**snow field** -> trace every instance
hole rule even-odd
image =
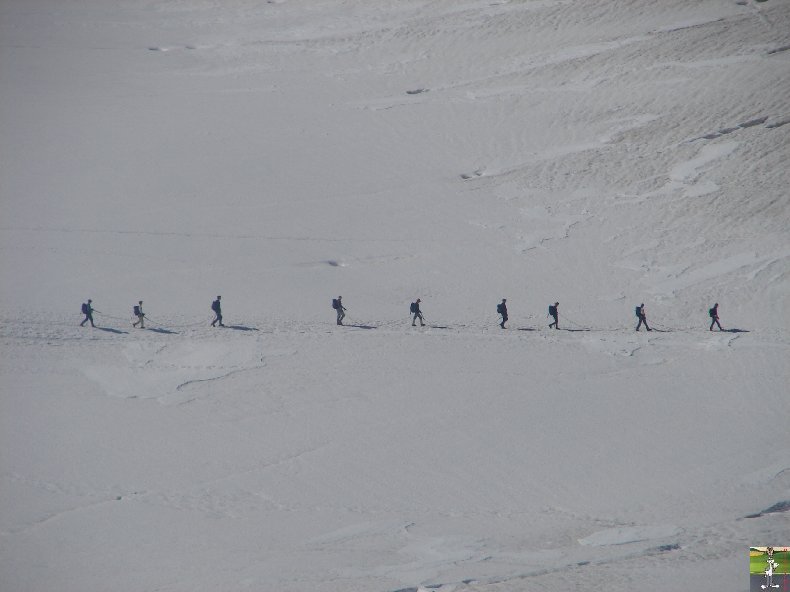
[[[394,0],[355,2],[131,0],[115,6],[95,0],[7,2],[0,3],[0,361],[0,588],[10,590],[202,590],[528,592],[561,588],[595,591],[746,590],[749,545],[787,544],[790,473],[787,414],[790,253],[787,190],[790,11],[785,1],[618,2]],[[79,328],[78,305],[91,297],[97,310],[98,329]],[[227,329],[211,329],[209,303],[221,293]],[[131,306],[141,298],[150,317],[145,331],[131,328]],[[642,301],[654,332],[634,333],[633,307]],[[429,327],[411,328],[406,311],[419,296]],[[330,301],[341,294],[348,309],[347,327],[336,327]],[[726,332],[708,332],[707,309],[716,301]],[[496,326],[495,306],[504,296],[511,314],[507,332]],[[546,307],[559,299],[561,332],[547,329]]]

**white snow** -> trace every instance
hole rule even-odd
[[[790,501],[790,198],[790,6],[786,1],[342,0],[2,0],[0,15],[0,590],[100,592],[259,590],[318,592],[438,590],[445,592],[747,590],[749,545],[790,545],[789,514],[763,511]],[[428,326],[411,328],[407,305],[419,296]],[[149,315],[145,331],[131,327],[131,307],[142,299]],[[220,293],[227,328],[211,328],[210,302]],[[98,328],[80,327],[80,304],[92,297]],[[635,333],[634,307],[644,301],[652,332]],[[348,326],[336,327],[330,302],[342,294]],[[709,332],[707,310],[716,301],[725,332]],[[558,299],[561,331],[547,329],[546,308]],[[503,332],[494,310],[507,297],[511,319]]]

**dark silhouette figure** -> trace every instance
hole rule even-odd
[[[652,331],[648,325],[646,318],[646,314],[644,308],[644,303],[643,303],[636,307],[636,315],[639,320],[639,322],[636,328],[636,331],[639,331],[643,323],[647,330],[648,331]]]
[[[332,303],[333,308],[336,310],[337,316],[337,325],[343,325],[342,321],[345,317],[345,312],[346,310],[342,303],[342,296],[338,296],[336,300],[335,298]]]
[[[411,303],[410,307],[410,311],[413,315],[412,326],[416,326],[415,324],[417,319],[419,319],[421,326],[424,326],[424,318],[422,313],[420,309],[420,304],[421,300],[418,298],[415,302]]]
[[[215,314],[215,318],[210,325],[213,327],[218,323],[220,327],[224,327],[222,320],[222,316],[221,305],[220,301],[222,297],[218,295],[216,300],[212,302],[211,308]]]
[[[709,311],[709,315],[711,318],[711,324],[709,330],[712,331],[714,325],[718,326],[719,331],[722,331],[722,328],[719,322],[718,309],[718,303],[715,303],[713,307]]]
[[[497,313],[501,315],[502,319],[500,325],[501,329],[505,329],[505,324],[508,320],[508,313],[506,303],[506,299],[503,298],[500,304],[497,305]]]
[[[82,303],[82,312],[85,316],[85,318],[80,324],[81,328],[86,322],[90,321],[91,327],[95,327],[92,314],[94,310],[92,307],[92,300],[88,299],[87,303]]]
[[[549,324],[549,328],[553,327],[558,330],[558,310],[559,302],[555,302],[555,304],[549,306],[548,313],[555,320]]]
[[[144,319],[145,317],[142,306],[144,301],[139,301],[138,305],[133,307],[133,313],[138,319],[138,321],[132,323],[134,328],[139,324],[141,329],[145,328],[144,327]]]

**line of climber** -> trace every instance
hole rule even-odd
[[[215,318],[209,323],[213,327],[224,327],[221,304],[221,298],[219,294],[210,306]],[[145,328],[145,321],[147,317],[143,309],[143,301],[141,300],[132,307],[132,314],[137,320],[132,322],[133,327]],[[425,317],[420,307],[421,299],[417,298],[410,306],[410,313],[413,327],[419,319],[420,326],[425,326]],[[644,302],[635,307],[635,315],[638,321],[635,329],[638,333],[643,325],[647,331],[653,331],[648,324]],[[336,324],[342,327],[346,309],[342,302],[342,296],[332,299],[332,307],[336,312]],[[92,307],[92,300],[88,299],[82,306],[81,311],[85,318],[80,324],[81,328],[89,321],[94,328],[93,312],[101,313]],[[547,317],[551,317],[553,321],[547,326],[550,328],[559,329],[559,301],[549,305]],[[501,319],[499,325],[502,329],[506,329],[505,325],[508,320],[507,299],[503,298],[501,302],[496,306],[496,311]],[[710,331],[716,326],[722,331],[718,313],[718,302],[708,312],[711,319]],[[563,319],[580,328],[584,329],[581,325],[563,316]],[[197,326],[197,323],[189,326]]]

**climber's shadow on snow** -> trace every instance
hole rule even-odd
[[[172,335],[173,334],[178,334],[178,332],[163,328],[150,328],[149,331],[155,333]]]
[[[369,330],[373,329],[377,329],[377,327],[376,326],[361,324],[349,324],[348,327],[363,329]]]
[[[259,329],[242,325],[225,325],[225,328],[231,329],[239,331],[259,331]]]
[[[592,330],[593,329],[585,328],[562,328],[561,331],[574,332],[591,332]]]
[[[723,330],[720,332],[737,333],[746,333],[751,331],[749,330],[741,329],[737,328],[734,328],[730,329]]]
[[[520,331],[533,332],[538,330],[538,329],[530,327],[521,327],[516,330]]]
[[[99,330],[116,334],[128,334],[128,332],[108,327],[94,327]]]

